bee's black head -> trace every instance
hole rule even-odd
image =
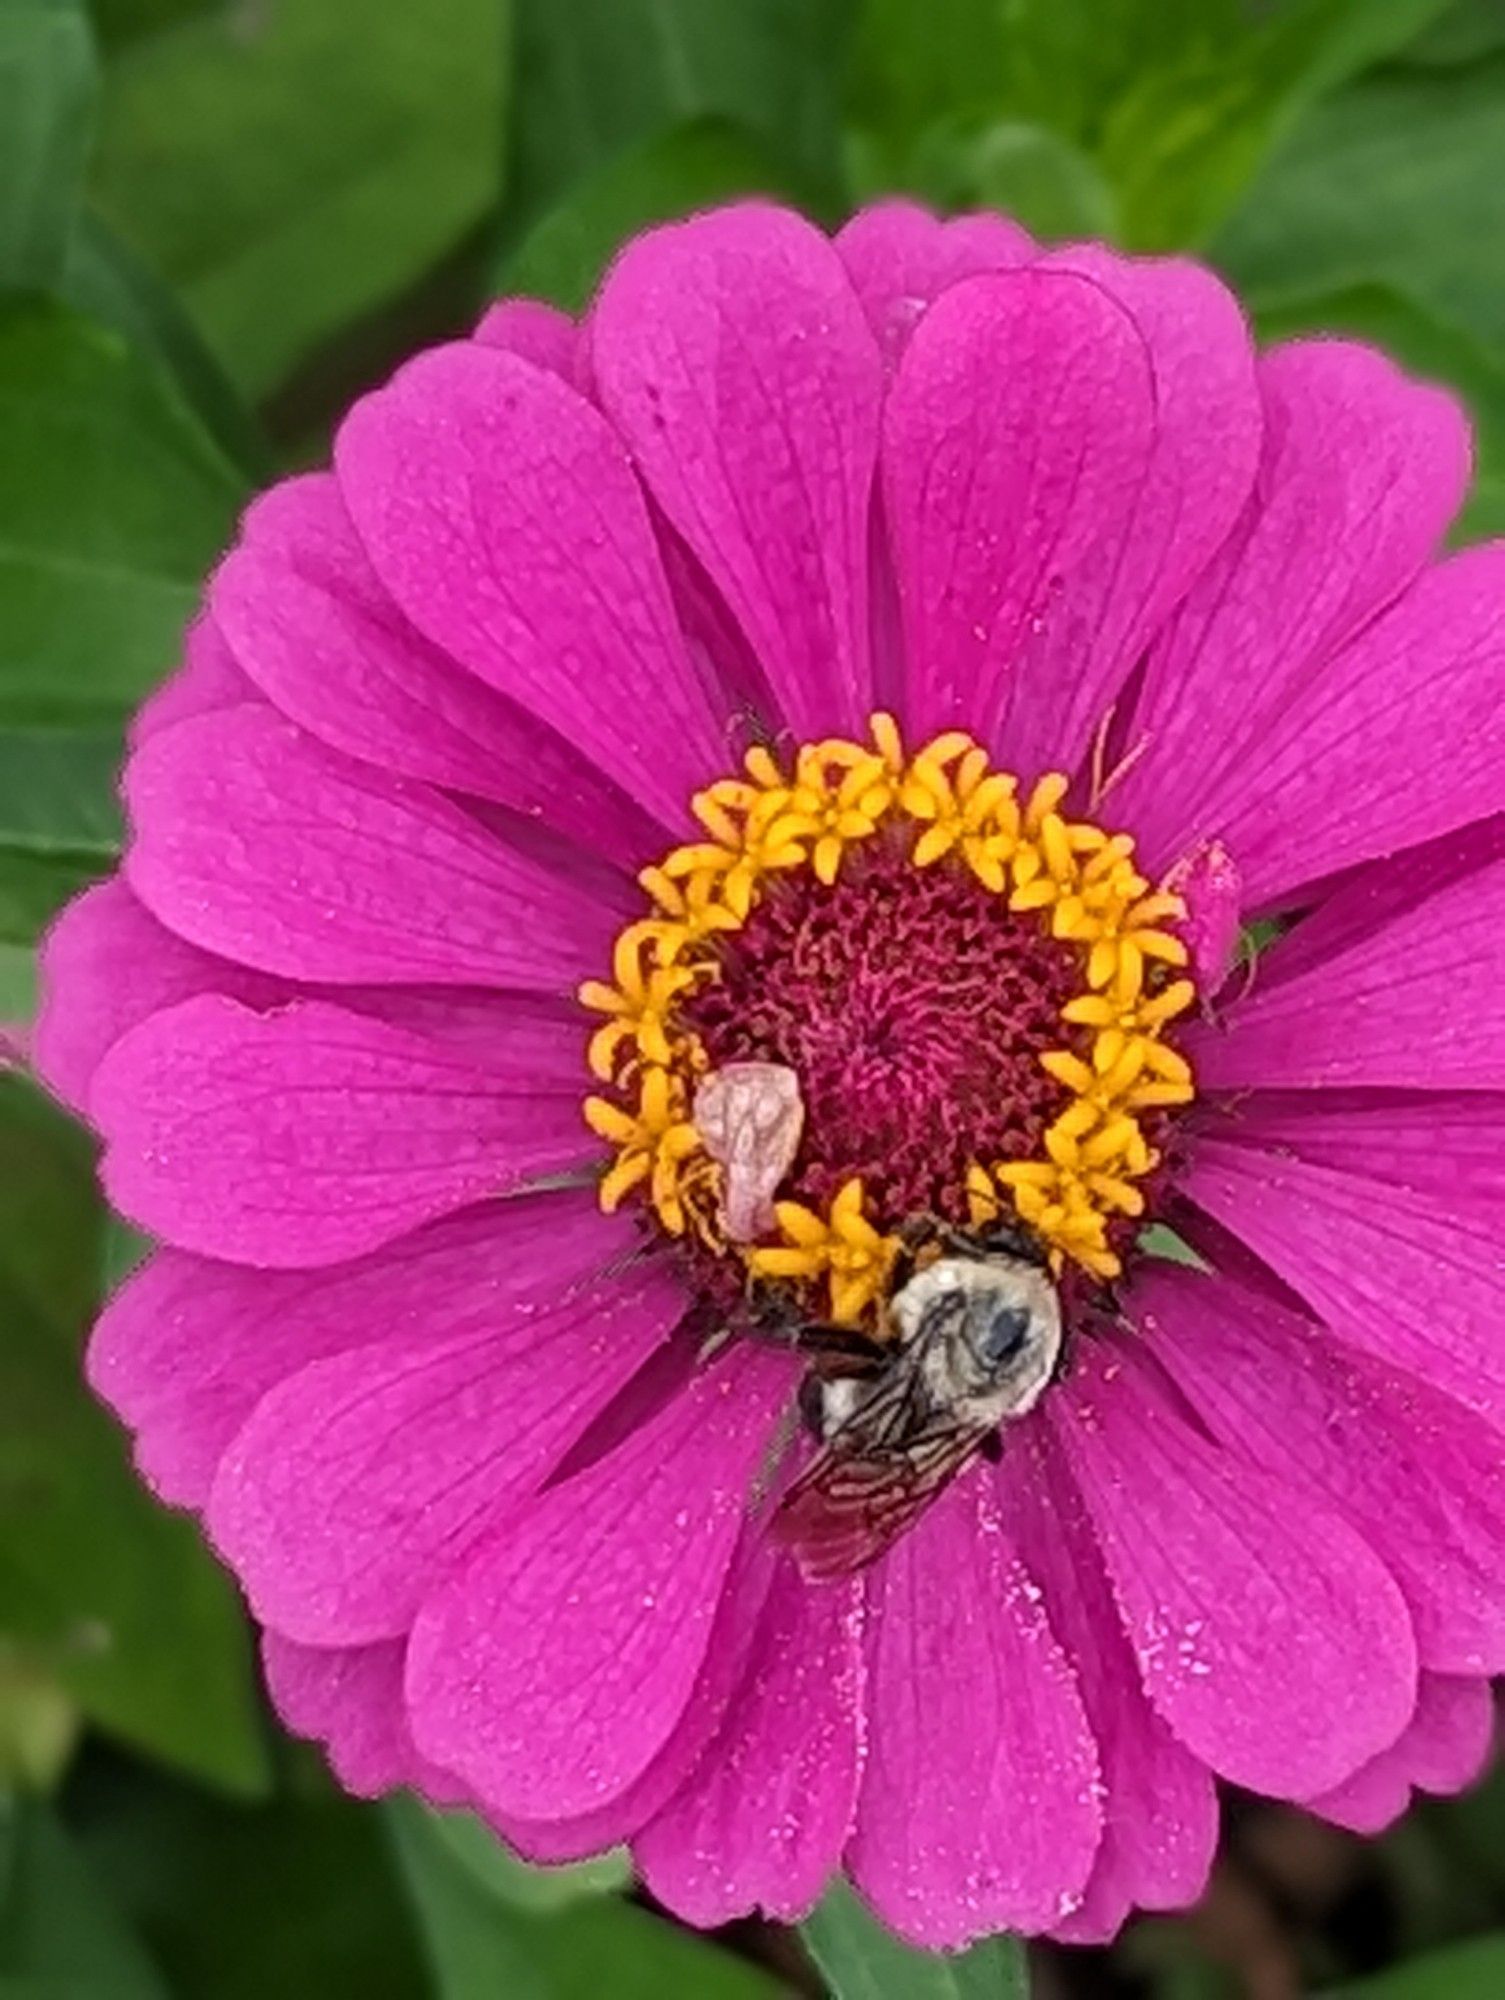
[[[991,1367],[1001,1366],[1020,1352],[1031,1335],[1034,1316],[1027,1306],[979,1298],[968,1315],[968,1334],[980,1360]]]

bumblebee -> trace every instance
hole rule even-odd
[[[1060,1369],[1063,1349],[1062,1306],[1041,1244],[1023,1225],[1002,1221],[974,1230],[959,1230],[931,1217],[918,1217],[900,1229],[901,1245],[876,1333],[799,1318],[785,1320],[782,1332],[811,1362],[799,1394],[800,1415],[820,1446],[814,1458],[783,1495],[774,1515],[773,1532],[812,1580],[859,1572],[889,1548],[976,1454],[998,1458],[1004,1425],[1029,1413]]]

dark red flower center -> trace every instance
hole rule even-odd
[[[824,1212],[846,1180],[861,1176],[874,1220],[881,1229],[925,1211],[966,1222],[966,1171],[973,1160],[1033,1158],[1071,1094],[1040,1067],[1040,1054],[1062,1043],[1061,1010],[1081,987],[1075,956],[1047,935],[1035,913],[1017,913],[958,861],[916,871],[899,834],[886,834],[851,850],[839,880],[827,887],[805,870],[769,877],[763,898],[740,930],[718,941],[719,974],[682,1004],[681,1019],[701,1041],[713,1071],[730,1062],[760,1060],[785,1064],[799,1077],[805,1105],[805,1134],[785,1189],[792,1198]]]

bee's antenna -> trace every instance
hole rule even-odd
[[[783,1470],[799,1428],[800,1418],[797,1400],[791,1399],[782,1412],[749,1488],[747,1510],[750,1516],[763,1514],[783,1483]]]
[[[612,1279],[625,1275],[636,1267],[661,1257],[663,1253],[659,1247],[644,1239],[619,1252],[598,1269],[595,1275],[604,1279]]]
[[[1108,740],[1116,712],[1116,704],[1110,704],[1103,716],[1094,735],[1090,764],[1090,789],[1088,809],[1095,814],[1109,794],[1128,774],[1141,759],[1149,746],[1149,735],[1142,735],[1123,755],[1111,770],[1106,768]]]
[[[499,1192],[495,1199],[508,1200],[545,1193],[566,1191],[587,1188],[595,1184],[600,1174],[599,1165],[582,1163],[579,1167],[566,1168],[550,1173],[533,1176]]]

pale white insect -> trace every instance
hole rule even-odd
[[[722,1169],[720,1224],[728,1242],[750,1242],[775,1226],[773,1196],[793,1162],[803,1130],[804,1110],[797,1074],[787,1066],[767,1062],[734,1062],[706,1076],[699,1084],[692,1105],[692,1121],[707,1153]]]

